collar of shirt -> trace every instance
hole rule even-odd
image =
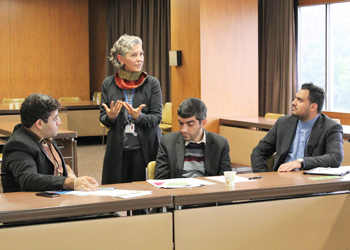
[[[197,142],[191,141],[185,141],[185,146],[186,146],[191,142],[197,144],[204,143],[205,146],[206,142],[206,134],[204,128],[203,131],[203,135],[202,139]]]
[[[50,141],[52,144],[52,138],[47,139],[41,138],[40,137],[39,143],[46,146],[47,145],[47,141]]]
[[[309,121],[303,122],[300,120],[299,119],[298,126],[300,126],[301,129],[310,130],[312,129],[316,121],[319,117],[319,115],[313,119]]]

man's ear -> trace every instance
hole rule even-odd
[[[44,121],[40,119],[39,119],[33,124],[37,129],[41,130],[43,127],[43,125]]]
[[[206,126],[207,122],[207,118],[206,118],[202,120],[201,123],[201,127],[204,128]]]
[[[117,55],[117,60],[122,64],[124,64],[124,60],[122,56],[121,55]]]
[[[318,104],[316,103],[312,103],[310,106],[310,111],[312,111],[315,112],[313,111],[317,112],[318,106]]]

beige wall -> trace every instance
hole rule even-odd
[[[219,133],[219,118],[238,116],[258,116],[258,7],[257,0],[219,0],[215,1],[205,0],[171,0],[171,50],[182,50],[182,66],[172,67],[171,71],[173,112],[173,116],[177,118],[177,109],[182,100],[191,97],[201,98],[206,104],[208,108],[208,123],[206,128],[214,133]],[[173,132],[178,130],[177,119],[173,119]]]

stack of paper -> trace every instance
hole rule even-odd
[[[120,198],[124,198],[124,199],[137,197],[147,195],[151,195],[152,191],[129,190],[127,190],[115,189],[113,190],[102,190],[86,192],[87,191],[75,191],[67,192],[66,194],[81,196],[87,196],[91,195],[96,196],[108,196]]]
[[[244,182],[255,181],[257,180],[249,180],[248,178],[239,176],[236,175],[235,178],[235,183],[240,182]],[[225,182],[225,177],[223,176],[215,176],[211,177],[206,177],[206,178],[217,181],[221,182]]]
[[[215,185],[215,183],[210,182],[199,179],[193,178],[177,178],[175,179],[155,180],[148,180],[146,181],[158,188],[182,188],[197,187],[205,185]]]
[[[350,166],[341,166],[343,167],[336,168],[322,167],[314,168],[310,170],[304,172],[304,174],[324,175],[331,175],[338,176],[342,176],[348,173],[350,173]]]

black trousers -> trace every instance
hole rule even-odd
[[[122,163],[122,181],[120,182],[125,183],[135,181],[142,181],[146,180],[146,172],[145,170],[147,166],[147,163],[146,163],[141,149],[137,150],[123,150]]]

